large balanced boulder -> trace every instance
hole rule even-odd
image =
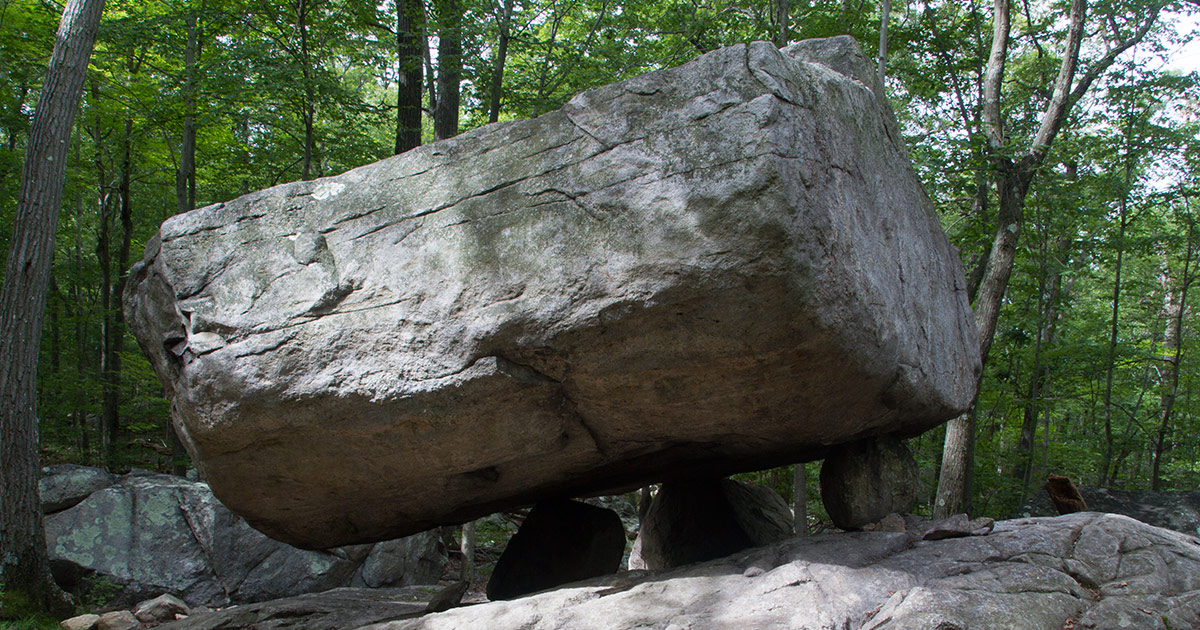
[[[434,531],[398,540],[322,551],[301,550],[271,539],[250,527],[220,503],[205,484],[163,474],[133,473],[94,493],[71,508],[46,516],[45,527],[49,553],[56,577],[68,589],[84,591],[97,582],[120,588],[116,593],[106,593],[110,604],[131,604],[165,592],[177,595],[191,605],[217,606],[265,600],[345,586],[401,586],[437,583],[447,558]]]
[[[531,120],[488,126],[332,177],[283,185],[167,219],[130,275],[124,303],[128,320],[168,392],[178,433],[218,498],[258,529],[293,545],[318,547],[395,537],[548,498],[620,491],[667,477],[714,476],[821,457],[826,446],[877,434],[917,434],[962,411],[971,401],[980,363],[961,267],[910,164],[896,123],[878,88],[871,64],[848,37],[797,44],[782,51],[764,42],[717,50],[686,64],[580,94],[562,109]]]

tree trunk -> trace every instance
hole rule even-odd
[[[1020,504],[1024,504],[1029,494],[1031,484],[1035,450],[1034,445],[1038,423],[1043,412],[1040,404],[1045,384],[1049,376],[1049,367],[1043,365],[1043,353],[1053,340],[1057,321],[1062,273],[1060,267],[1056,265],[1056,270],[1043,280],[1039,289],[1039,328],[1034,350],[1034,358],[1023,413],[1023,422],[1018,444],[1019,463],[1013,475],[1022,481],[1022,490]],[[1054,260],[1064,259],[1072,241],[1064,238],[1058,241]]]
[[[885,84],[886,70],[886,63],[888,40],[888,26],[891,11],[890,0],[883,0],[881,10],[878,66],[877,70],[879,82],[881,86]]]
[[[1104,57],[1092,65],[1076,84],[1075,77],[1086,17],[1087,0],[1072,0],[1069,23],[1060,66],[1054,82],[1052,94],[1027,150],[1013,155],[1004,124],[1001,98],[1011,24],[1009,0],[995,0],[993,6],[993,37],[984,77],[980,117],[986,139],[988,159],[998,198],[997,223],[992,245],[974,303],[974,309],[983,363],[987,360],[1007,285],[1012,271],[1023,218],[1025,199],[1033,179],[1071,108],[1089,88],[1096,78],[1110,66],[1119,54],[1143,39],[1156,19],[1159,9],[1152,10],[1135,35],[1114,45]],[[961,468],[972,466],[974,437],[973,410],[949,422],[935,506],[935,516],[945,516],[970,506],[971,470]]]
[[[0,293],[0,385],[0,519],[4,519],[0,531],[0,568],[6,591],[23,593],[34,605],[57,614],[68,614],[72,608],[67,596],[55,585],[50,573],[39,496],[38,424],[36,406],[37,363],[71,131],[102,10],[104,0],[69,0],[65,7],[29,137],[3,284]]]
[[[307,0],[298,0],[297,7],[297,29],[300,40],[300,61],[304,94],[301,115],[304,128],[302,168],[301,180],[312,180],[315,140],[315,93],[313,83],[309,50],[307,20],[310,7]]]
[[[197,112],[196,95],[198,88],[198,62],[200,43],[200,35],[195,12],[187,16],[186,21],[187,39],[184,52],[184,84],[183,95],[184,117],[180,153],[180,160],[176,175],[176,210],[180,213],[194,209],[196,188],[195,171],[196,123]]]
[[[460,543],[460,549],[462,557],[460,575],[460,580],[469,584],[474,583],[476,576],[475,549],[476,543],[476,521],[468,521],[462,525],[462,533]]]
[[[501,103],[504,69],[506,64],[507,52],[510,36],[510,25],[515,0],[504,0],[500,24],[499,38],[495,63],[491,80],[489,100],[489,122],[498,122]]]
[[[1116,241],[1117,254],[1111,303],[1110,332],[1107,351],[1107,361],[1103,401],[1105,446],[1098,472],[1098,485],[1107,486],[1114,453],[1114,440],[1112,416],[1112,392],[1119,324],[1119,301],[1121,289],[1126,228],[1128,224],[1127,203],[1127,193],[1123,193],[1119,206],[1119,223]],[[1130,179],[1130,168],[1126,168],[1126,184]]]
[[[112,284],[111,280],[112,262],[110,246],[112,192],[106,162],[107,157],[104,145],[105,134],[100,117],[96,115],[92,134],[95,144],[95,158],[98,226],[95,252],[100,272],[99,294],[100,298],[100,374],[101,396],[100,434],[101,460],[106,467],[115,467],[114,451],[119,429],[119,419],[114,406],[110,406],[112,385],[109,381],[111,376],[110,351],[112,320]],[[98,85],[93,81],[91,92],[94,101],[101,102]]]
[[[397,127],[394,151],[399,154],[421,145],[422,141],[422,101],[424,73],[424,55],[427,48],[423,0],[398,0],[397,6],[398,84],[397,107]]]
[[[776,35],[775,44],[778,48],[782,48],[788,45],[789,39],[790,5],[789,0],[776,0],[776,12],[775,19],[777,28]]]
[[[1160,405],[1161,417],[1154,445],[1151,472],[1151,491],[1160,491],[1162,484],[1162,462],[1170,429],[1174,405],[1178,390],[1181,361],[1184,349],[1184,318],[1187,307],[1187,296],[1191,281],[1190,272],[1190,264],[1193,253],[1194,223],[1189,216],[1184,263],[1180,280],[1179,299],[1172,304],[1170,288],[1165,292],[1167,302],[1168,323],[1164,343],[1166,352],[1170,354]]]
[[[461,74],[462,68],[462,32],[461,25],[463,12],[460,0],[437,0],[439,36],[438,57],[438,97],[434,114],[434,125],[435,139],[439,140],[449,138],[458,134]]]
[[[807,464],[802,462],[794,465],[793,474],[793,506],[794,526],[797,536],[803,537],[808,535],[807,494]]]

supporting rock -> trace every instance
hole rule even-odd
[[[882,437],[863,440],[836,448],[826,458],[820,472],[820,486],[822,501],[834,525],[843,529],[859,529],[865,525],[879,521],[891,513],[904,513],[910,511],[917,497],[918,470],[915,460],[903,442],[895,437]]]
[[[792,536],[791,513],[785,501],[769,488],[746,485],[730,479],[664,483],[652,502],[646,517],[642,522],[630,561],[630,569],[662,569],[723,557],[747,548],[769,544]]]
[[[499,559],[487,586],[487,597],[493,600],[511,599],[566,583],[614,573],[619,569],[625,546],[624,530],[619,516],[612,510],[574,501],[560,500],[544,502],[535,505]]]

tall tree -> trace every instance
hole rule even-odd
[[[498,122],[501,104],[504,72],[508,51],[509,42],[511,35],[511,24],[514,5],[514,0],[503,0],[499,24],[499,33],[489,95],[489,108],[488,118],[489,122]]]
[[[397,126],[394,152],[398,154],[419,146],[422,141],[422,105],[424,58],[427,48],[425,33],[425,12],[423,0],[397,0],[398,91],[397,100]]]
[[[36,377],[42,327],[67,161],[70,136],[103,7],[103,0],[69,0],[65,7],[32,125],[22,176],[22,181],[0,298],[0,356],[4,357],[0,372],[0,458],[5,463],[0,469],[0,550],[0,567],[6,590],[20,592],[47,611],[69,612],[70,601],[56,586],[50,573],[39,498],[38,423],[36,405]]]
[[[983,80],[983,92],[980,111],[990,183],[994,187],[997,204],[994,235],[984,263],[973,307],[981,345],[980,352],[985,364],[994,338],[999,313],[1013,268],[1029,189],[1072,108],[1121,54],[1143,40],[1155,24],[1165,3],[1153,3],[1138,14],[1119,22],[1115,15],[1102,15],[1103,31],[1096,45],[1105,47],[1105,52],[1076,78],[1081,48],[1086,31],[1088,3],[1084,0],[1073,0],[1069,11],[1067,29],[1060,55],[1060,64],[1043,111],[1035,123],[1026,148],[1018,148],[1012,137],[1020,129],[1005,120],[1002,102],[1012,23],[1010,0],[995,0],[993,4],[991,45]],[[970,509],[970,476],[973,466],[974,434],[974,408],[948,423],[934,509],[935,515],[942,516]]]
[[[438,23],[438,71],[437,75],[438,95],[434,113],[434,128],[435,138],[439,140],[449,138],[458,134],[459,128],[460,87],[462,76],[462,31],[463,9],[460,0],[436,0]]]
[[[1178,280],[1178,294],[1177,298],[1171,285],[1169,265],[1164,265],[1164,299],[1167,318],[1167,327],[1164,339],[1166,362],[1163,389],[1161,395],[1159,424],[1153,443],[1151,478],[1151,490],[1158,491],[1162,489],[1162,461],[1167,449],[1167,442],[1171,429],[1180,379],[1181,365],[1185,344],[1185,317],[1190,286],[1196,279],[1192,264],[1195,253],[1195,221],[1189,209],[1182,214],[1187,225],[1182,266]],[[1191,205],[1186,195],[1183,199],[1184,204]]]

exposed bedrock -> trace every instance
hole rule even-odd
[[[560,110],[526,121],[492,125],[333,177],[287,184],[169,218],[132,271],[124,303],[129,322],[167,389],[178,433],[219,499],[262,531],[297,546],[318,547],[391,538],[548,498],[595,493],[697,474],[708,477],[821,457],[828,446],[874,435],[919,433],[962,411],[972,398],[980,361],[960,265],[908,160],[891,111],[876,95],[872,66],[849,38],[806,41],[781,50],[762,42],[717,50],[687,64],[580,94]]]

